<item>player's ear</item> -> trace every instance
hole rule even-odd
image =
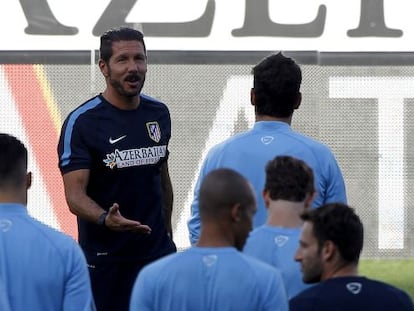
[[[107,64],[103,59],[99,59],[99,60],[98,64],[101,71],[101,72],[105,78],[109,76],[109,72]]]
[[[251,104],[254,106],[256,105],[255,102],[256,101],[255,98],[255,92],[254,88],[251,88],[250,97]]]
[[[237,203],[233,205],[231,209],[231,218],[232,222],[236,222],[234,223],[240,222],[241,218],[241,213],[242,213],[241,209],[241,205],[238,203]]]
[[[296,102],[294,108],[294,109],[298,109],[300,105],[302,100],[302,96],[301,92],[298,92],[297,99],[296,97]]]
[[[262,192],[262,196],[266,207],[268,208],[270,203],[271,197],[270,199],[270,194],[268,190],[264,189]]]
[[[30,172],[28,172],[26,176],[26,189],[29,189],[31,187],[32,183],[32,173]]]
[[[314,192],[310,193],[307,194],[305,198],[305,203],[304,201],[305,208],[307,208],[311,207],[312,204],[316,197],[317,193],[315,190]]]
[[[326,241],[325,241],[322,247],[322,252],[321,252],[323,260],[326,262],[330,261],[336,257],[337,253],[337,247],[332,241],[328,240]]]

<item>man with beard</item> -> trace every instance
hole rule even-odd
[[[63,178],[66,198],[71,212],[76,215],[78,220],[79,240],[87,258],[97,310],[128,310],[130,295],[134,280],[143,266],[165,255],[175,252],[176,248],[172,238],[171,216],[173,195],[167,164],[168,154],[168,145],[171,134],[171,123],[169,111],[166,105],[141,93],[147,70],[147,61],[146,50],[142,33],[136,30],[124,27],[110,30],[101,36],[99,67],[106,81],[106,88],[104,92],[88,100],[70,113],[63,125],[58,147],[59,165]]]
[[[256,208],[255,195],[249,182],[241,175],[234,170],[223,168],[212,171],[204,178],[200,187],[200,214],[202,225],[200,237],[196,245],[185,251],[170,255],[148,265],[140,272],[134,287],[131,299],[130,311],[209,311],[213,310],[240,311],[287,311],[288,307],[286,293],[280,273],[276,268],[240,252],[252,227],[252,221]]]
[[[299,246],[295,258],[301,265],[304,283],[318,283],[317,285],[305,290],[290,300],[290,311],[309,311],[313,310],[324,311],[332,310],[341,311],[391,310],[406,311],[414,311],[414,306],[409,296],[403,291],[388,284],[358,275],[358,263],[363,244],[363,226],[360,219],[353,209],[344,204],[338,203],[331,203],[316,209],[305,211],[301,217],[304,222],[302,229]]]

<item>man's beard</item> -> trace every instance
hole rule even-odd
[[[141,83],[140,87],[135,91],[127,91],[123,86],[121,81],[112,79],[112,76],[110,70],[109,73],[109,82],[112,87],[117,90],[120,95],[127,97],[134,97],[140,94],[141,91],[143,87],[145,80],[145,75],[142,79],[138,74],[131,74],[127,76],[124,80],[124,82],[129,82],[127,81],[133,82],[140,81]]]
[[[120,95],[127,97],[134,97],[138,95],[141,91],[143,86],[143,82],[141,85],[139,89],[138,90],[128,91],[125,89],[120,82],[116,80],[112,80],[110,77],[109,82],[113,88],[117,90]]]

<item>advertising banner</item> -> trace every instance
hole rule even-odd
[[[295,50],[300,51],[339,51],[343,52],[360,51],[412,51],[414,39],[414,21],[411,15],[414,10],[413,1],[395,0],[250,0],[72,0],[20,0],[0,2],[0,25],[2,40],[0,50],[87,50],[96,49],[99,45],[99,36],[109,28],[121,26],[131,26],[144,31],[148,50],[251,51]]]

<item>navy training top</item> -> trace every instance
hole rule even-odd
[[[171,121],[169,111],[166,105],[147,96],[140,94],[140,105],[135,110],[123,110],[116,108],[99,95],[89,100],[70,113],[63,125],[58,147],[59,165],[62,174],[81,169],[90,169],[90,175],[86,194],[107,211],[114,202],[119,204],[121,214],[128,219],[136,220],[151,227],[152,231],[150,235],[131,232],[116,232],[99,225],[78,218],[79,242],[85,253],[89,263],[117,261],[150,260],[175,251],[175,246],[166,231],[164,219],[160,169],[161,165],[168,157],[168,145],[171,134]]]

